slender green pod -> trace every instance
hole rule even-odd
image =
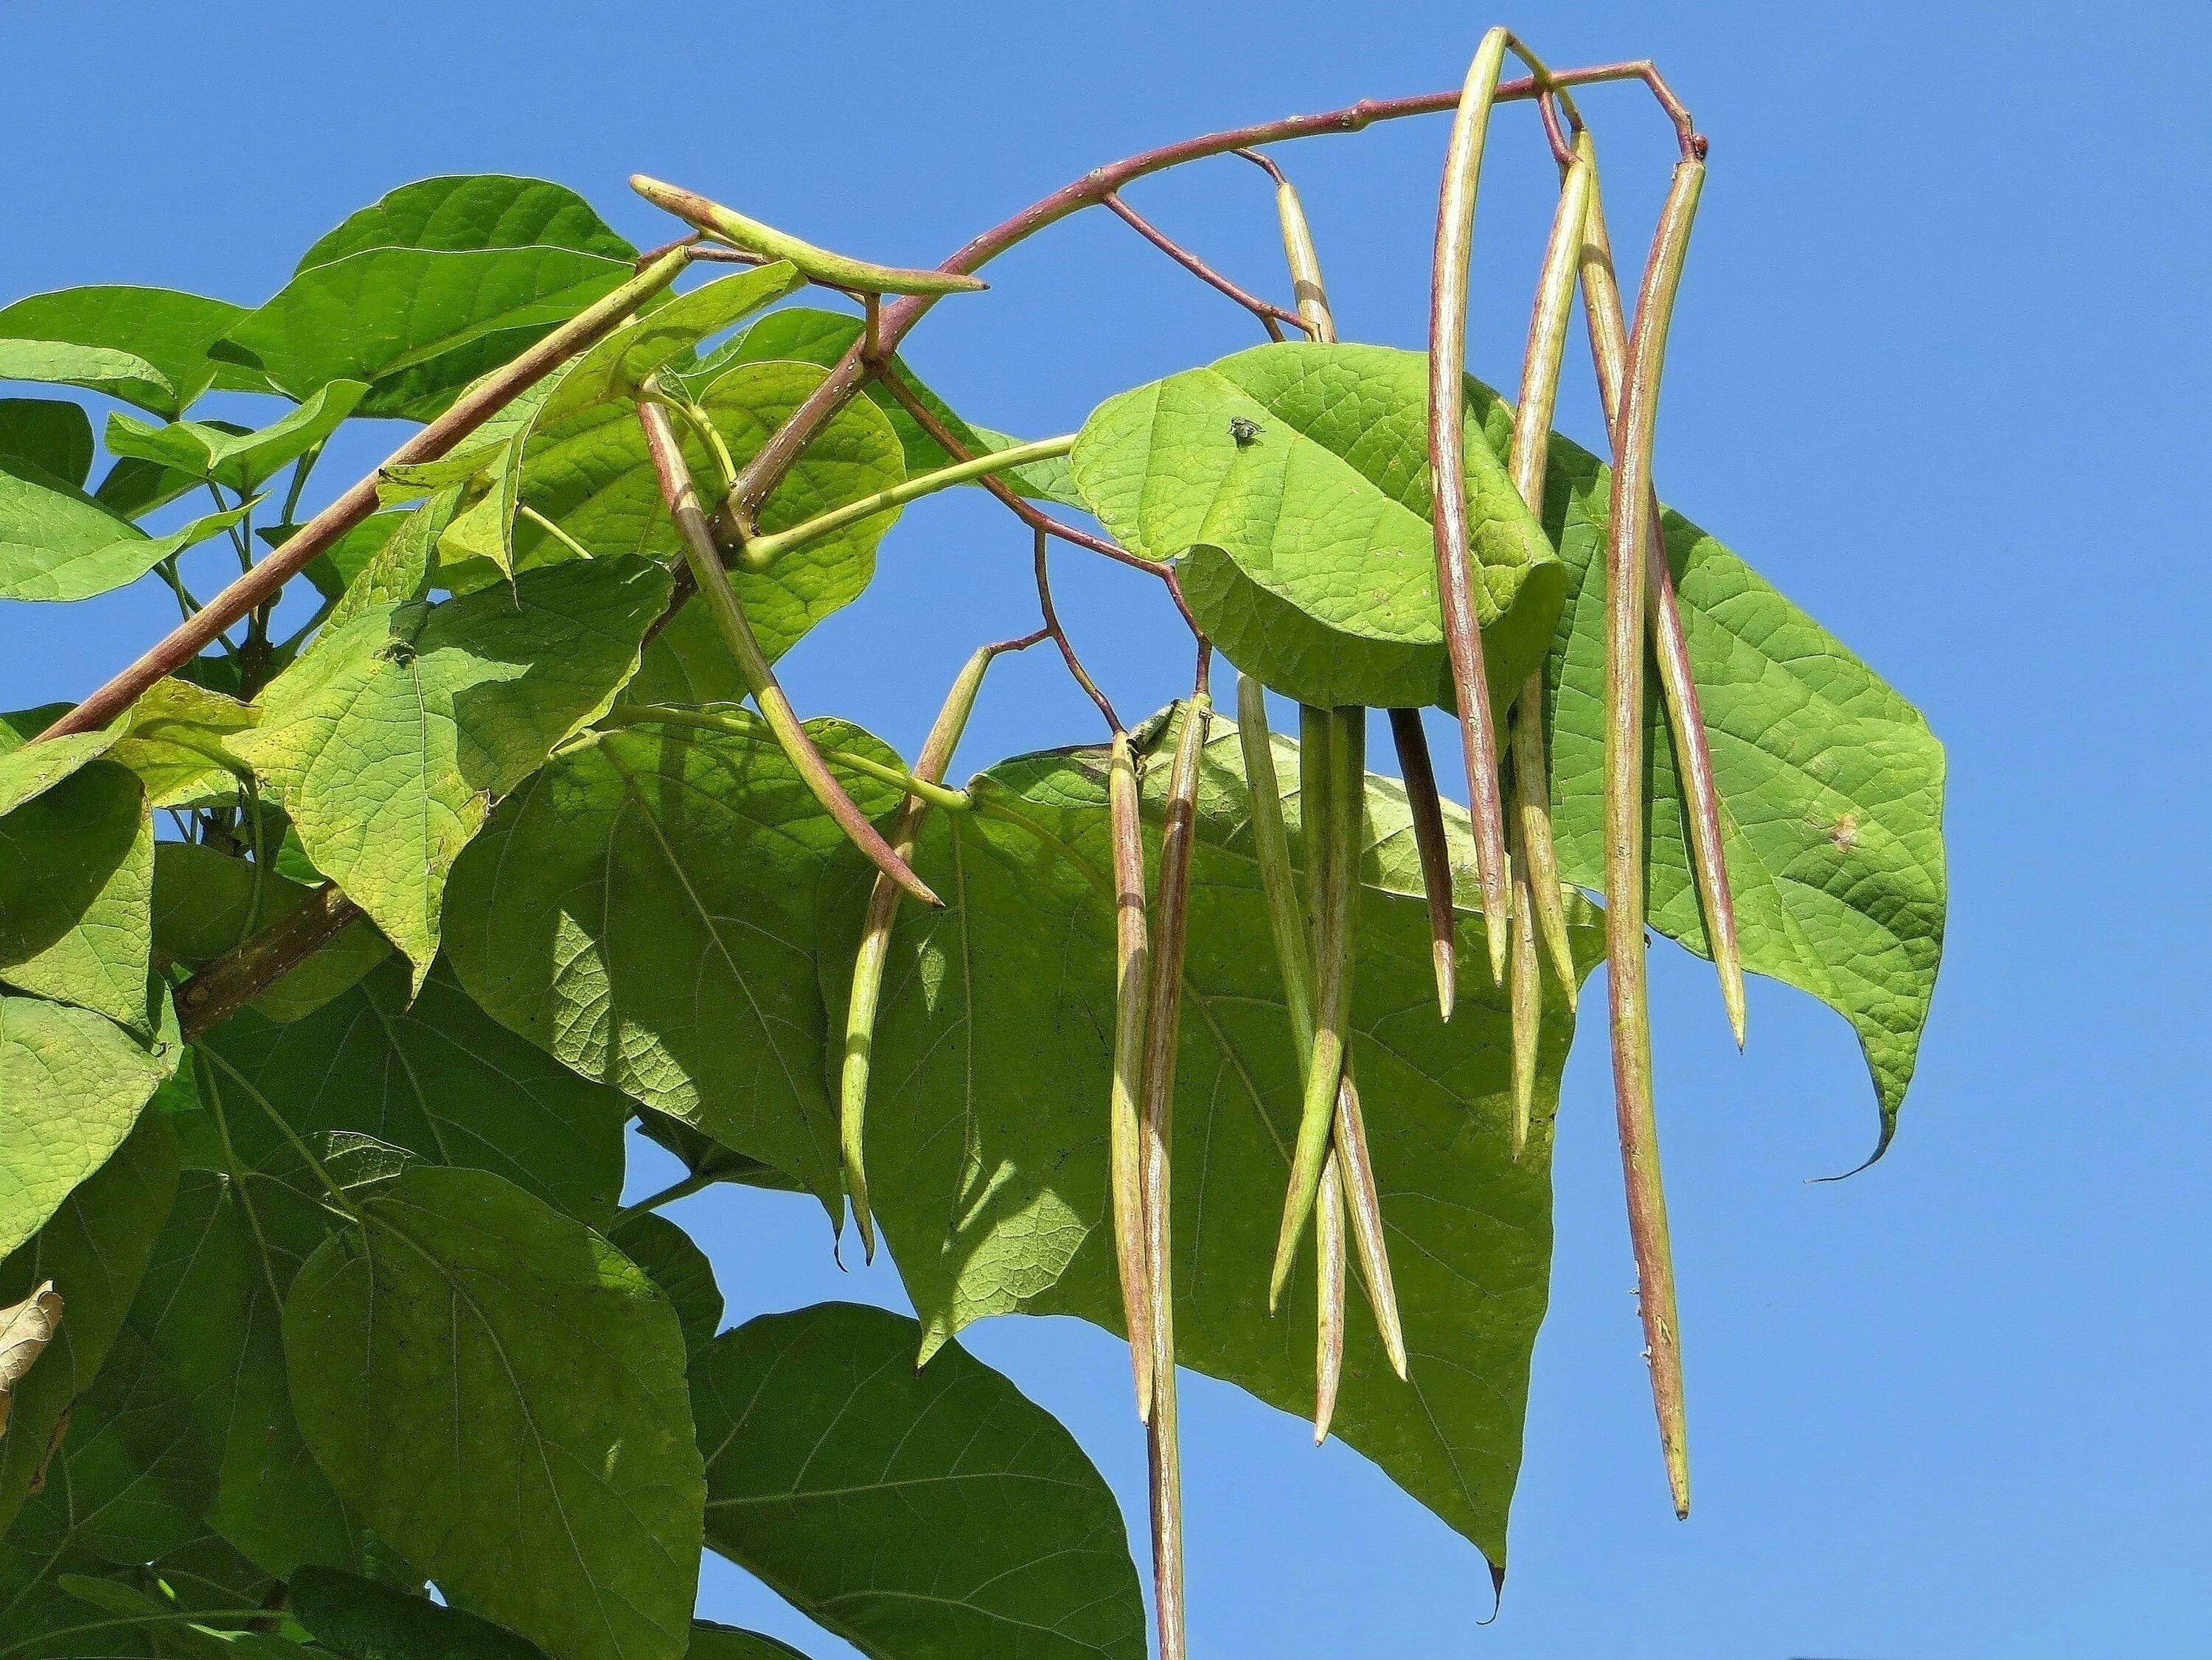
[[[1171,1148],[1176,1059],[1200,760],[1211,715],[1211,699],[1201,690],[1187,703],[1170,778],[1160,848],[1148,1026],[1140,1104],[1145,1215],[1152,1353],[1152,1414],[1147,1420],[1155,1597],[1161,1660],[1184,1660],[1186,1647],[1179,1440],[1173,1309]]]
[[[1313,886],[1314,1031],[1305,1071],[1303,1104],[1286,1201],[1270,1280],[1270,1309],[1274,1309],[1295,1261],[1297,1244],[1315,1202],[1334,1119],[1347,1046],[1364,812],[1364,708],[1352,707],[1327,711],[1329,735],[1322,783],[1328,803],[1323,840],[1312,862],[1318,877]]]
[[[1671,316],[1704,176],[1703,162],[1686,159],[1677,165],[1645,270],[1628,353],[1629,370],[1613,435],[1614,453],[1607,572],[1605,708],[1607,727],[1605,810],[1607,945],[1617,1118],[1654,1398],[1676,1514],[1686,1517],[1689,1502],[1687,1455],[1676,1299],[1654,1110],[1646,980],[1643,761],[1647,540],[1652,527],[1650,477],[1660,384]]]
[[[1532,890],[1533,862],[1528,856],[1522,823],[1517,812],[1514,820],[1511,955],[1509,972],[1512,1101],[1511,1152],[1516,1162],[1525,1149],[1533,1112],[1540,1025],[1541,983],[1537,939],[1538,928],[1536,903]]]
[[[1419,709],[1393,708],[1388,713],[1401,776],[1407,793],[1430,922],[1433,969],[1441,1019],[1449,1021],[1456,1000],[1456,916],[1453,884],[1441,801],[1426,737]]]
[[[769,260],[787,260],[812,282],[865,293],[938,295],[984,290],[988,285],[978,277],[948,272],[882,265],[831,252],[689,191],[636,173],[629,179],[633,189],[655,204],[717,240]]]
[[[871,892],[857,953],[845,1028],[840,1093],[840,1145],[847,1186],[866,1260],[872,1262],[876,1238],[865,1171],[864,1134],[874,1029],[881,984],[901,890],[888,873],[878,872]],[[981,681],[997,648],[988,646],[978,648],[957,676],[914,768],[917,781],[941,783],[974,706]],[[890,840],[896,856],[910,863],[929,802],[926,797],[911,794],[902,804]]]
[[[1332,1150],[1324,1163],[1315,1211],[1317,1251],[1315,1444],[1321,1445],[1327,1438],[1340,1385],[1344,1358],[1346,1268],[1345,1196],[1339,1156]]]
[[[1578,132],[1579,150],[1565,172],[1534,302],[1509,454],[1508,471],[1525,504],[1541,520],[1548,449],[1567,328],[1575,295],[1595,170],[1584,133]],[[1577,999],[1577,978],[1568,936],[1551,811],[1548,760],[1543,724],[1545,701],[1544,666],[1540,662],[1520,690],[1510,740],[1516,788],[1515,872],[1525,865],[1540,938],[1572,1009]]]
[[[894,509],[916,499],[989,474],[1068,454],[1074,446],[1078,434],[1066,434],[980,455],[904,479],[898,484],[845,503],[783,531],[747,538],[738,561],[749,571],[766,570],[787,552],[865,520]]]
[[[1310,947],[1290,854],[1261,682],[1243,674],[1238,685],[1238,733],[1245,771],[1255,858],[1260,866],[1294,1046],[1302,1069],[1310,1062],[1313,1029]],[[1407,1364],[1379,1201],[1358,1095],[1348,1066],[1339,1092],[1333,1138],[1364,1280],[1387,1353],[1399,1377],[1407,1377]],[[1317,851],[1327,820],[1314,818],[1314,794],[1304,800],[1306,847]]]
[[[908,893],[933,906],[943,903],[874,829],[835,778],[791,707],[751,629],[722,563],[665,409],[647,400],[638,404],[638,413],[665,501],[683,537],[686,558],[698,588],[770,732],[811,793],[858,848]]]
[[[1109,781],[1116,922],[1116,1021],[1109,1108],[1109,1171],[1116,1258],[1139,1420],[1149,1421],[1153,1401],[1153,1354],[1139,1099],[1142,1089],[1150,1001],[1150,948],[1138,778],[1133,750],[1126,732],[1114,737]]]
[[[1496,736],[1474,592],[1465,495],[1464,380],[1467,291],[1478,187],[1488,121],[1510,32],[1500,27],[1486,33],[1469,67],[1453,125],[1442,185],[1431,278],[1429,363],[1428,453],[1432,479],[1432,525],[1443,622],[1462,733],[1476,858],[1493,981],[1504,981],[1509,925],[1506,859]]]
[[[1686,634],[1660,524],[1656,486],[1649,498],[1650,623],[1661,686],[1687,803],[1691,850],[1707,935],[1731,1030],[1740,1049],[1745,1039],[1747,1003],[1735,905],[1726,864],[1718,794],[1700,698],[1689,663]],[[1607,424],[1620,418],[1628,354],[1628,332],[1594,165],[1584,231],[1582,280],[1586,319]],[[1589,149],[1587,133],[1578,137],[1578,149]]]
[[[1338,1098],[1334,1140],[1349,1206],[1351,1231],[1385,1353],[1395,1374],[1402,1382],[1409,1377],[1409,1364],[1389,1256],[1379,1195],[1359,1098],[1348,1058]]]

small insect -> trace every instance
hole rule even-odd
[[[1249,447],[1259,438],[1264,429],[1259,424],[1246,417],[1237,416],[1231,420],[1228,429],[1240,448]]]
[[[376,654],[380,659],[403,666],[413,663],[418,654],[413,643],[402,638],[392,638],[380,648]]]

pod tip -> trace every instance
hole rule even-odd
[[[1456,954],[1455,946],[1449,939],[1439,938],[1432,940],[1432,955],[1440,1018],[1448,1024],[1456,1002]]]

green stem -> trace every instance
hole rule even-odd
[[[919,498],[977,477],[1070,453],[1078,435],[1070,434],[990,453],[906,479],[897,485],[849,502],[781,532],[755,536],[745,541],[737,561],[746,571],[763,571],[792,550]]]
[[[884,841],[830,773],[781,690],[747,621],[699,504],[696,492],[665,408],[647,401],[637,408],[665,502],[679,529],[694,581],[763,719],[803,781],[852,842],[908,892],[933,906],[942,903]]]
[[[714,1185],[720,1179],[709,1171],[695,1171],[646,1198],[618,1210],[614,1219],[617,1225],[637,1216],[653,1212]]]
[[[538,526],[561,543],[576,557],[589,560],[594,556],[559,525],[528,503],[517,502],[518,514]]]
[[[1154,1342],[1151,1315],[1151,1264],[1146,1238],[1140,1105],[1151,1010],[1151,958],[1138,775],[1128,735],[1121,731],[1114,736],[1109,775],[1109,813],[1114,859],[1116,935],[1116,1018],[1109,1099],[1109,1172],[1117,1263],[1139,1420],[1150,1423],[1154,1399]]]

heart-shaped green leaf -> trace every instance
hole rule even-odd
[[[118,413],[110,416],[106,430],[106,447],[114,455],[133,457],[198,479],[211,480],[241,494],[250,494],[283,467],[319,444],[352,413],[369,388],[359,381],[334,380],[317,389],[307,399],[275,423],[239,435],[207,423],[180,420],[158,428]]]
[[[130,769],[102,757],[0,819],[0,980],[25,991],[99,1012],[126,1026],[147,1026],[154,844],[143,787]]]
[[[74,384],[120,398],[164,418],[176,418],[212,386],[265,391],[265,385],[210,357],[210,348],[246,313],[229,302],[173,290],[122,285],[96,285],[29,295],[0,309],[0,379],[29,379]]]
[[[178,532],[154,538],[90,496],[25,462],[0,465],[0,599],[74,602],[128,584],[172,556],[240,522],[252,504],[201,517]]]
[[[875,1660],[1018,1653],[1030,1660],[1144,1660],[1145,1609],[1118,1504],[1069,1433],[1004,1377],[951,1345],[918,1371],[913,1363],[922,1333],[915,1322],[878,1309],[833,1303],[757,1319],[719,1338],[692,1365],[695,1411],[708,1461],[708,1542]]]
[[[1416,706],[1451,701],[1435,570],[1426,449],[1426,367],[1423,356],[1374,346],[1286,344],[1254,349],[1117,396],[1092,412],[1071,459],[1075,479],[1091,508],[1132,551],[1182,561],[1184,594],[1200,625],[1232,662],[1285,695],[1315,705]],[[1555,556],[1470,415],[1467,490],[1476,603],[1493,696],[1516,691],[1549,642],[1565,584]]]

